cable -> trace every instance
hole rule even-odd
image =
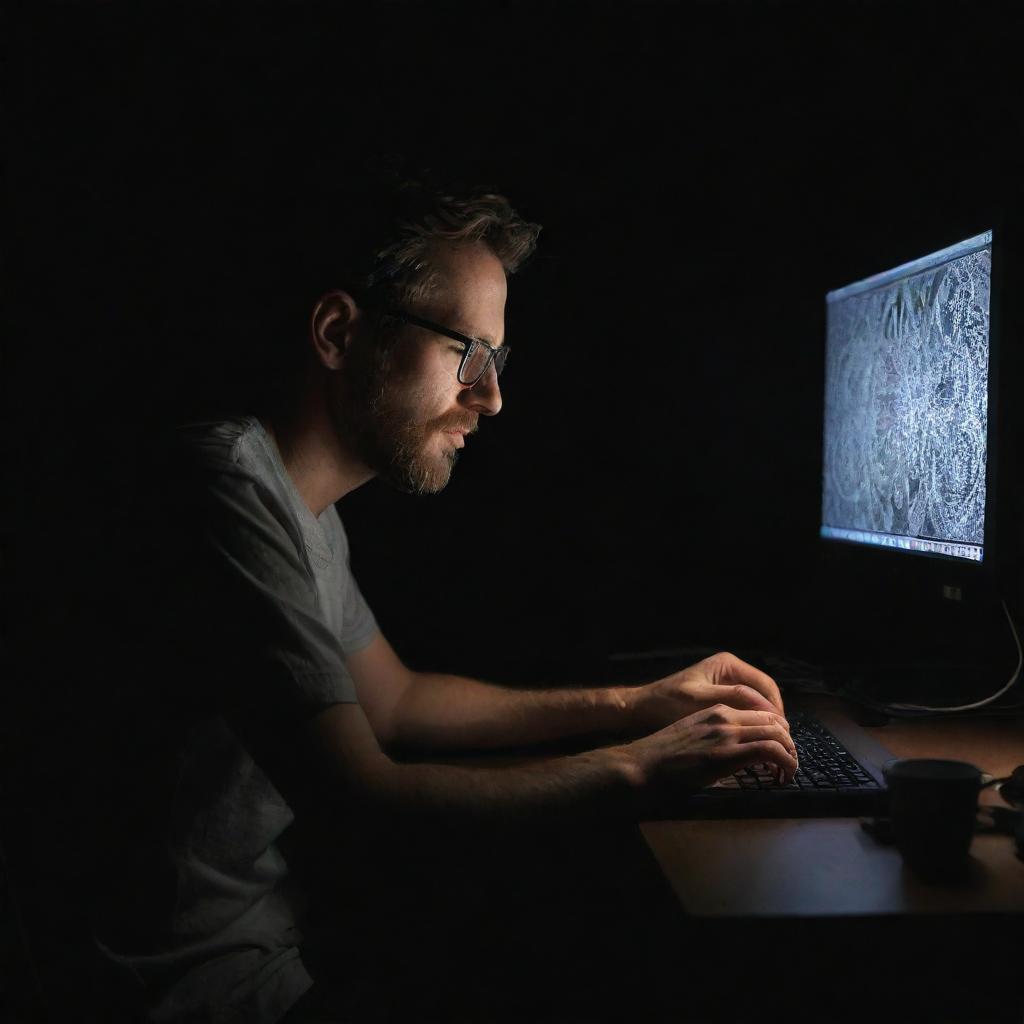
[[[956,712],[974,710],[985,706],[993,702],[1010,690],[1019,679],[1024,661],[1024,651],[1011,615],[1005,600],[1001,600],[1002,606],[1008,622],[1017,648],[1018,658],[1016,667],[1008,683],[995,693],[988,697],[974,703],[951,707],[934,707],[911,704],[891,704],[884,706],[888,709],[904,711],[937,712]]]

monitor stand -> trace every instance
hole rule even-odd
[[[861,592],[821,603],[824,678],[831,691],[879,708],[894,703],[943,708],[975,703],[998,692],[1008,682],[1017,664],[1017,650],[1002,603],[992,591],[980,586],[956,597],[945,596],[939,587],[931,587],[927,593],[908,587],[888,586],[872,597]],[[995,702],[988,711],[1021,701],[1019,692],[1010,691],[1006,701]]]

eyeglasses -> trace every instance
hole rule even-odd
[[[473,386],[481,379],[493,361],[496,377],[501,375],[509,354],[508,345],[494,347],[482,340],[468,336],[395,307],[380,307],[379,312],[414,326],[420,327],[462,343],[465,347],[462,353],[457,375],[459,382],[466,386]]]

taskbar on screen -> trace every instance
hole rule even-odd
[[[983,546],[959,542],[949,542],[925,538],[911,537],[822,525],[819,533],[823,538],[857,543],[934,555],[939,555],[977,562],[983,561]]]

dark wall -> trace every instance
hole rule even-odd
[[[515,354],[506,377],[504,411],[473,440],[448,491],[433,499],[406,498],[373,483],[342,501],[359,577],[393,643],[414,662],[528,679],[581,677],[610,651],[687,644],[803,648],[813,592],[818,504],[824,290],[919,254],[917,244],[949,243],[978,227],[1018,189],[1021,112],[1016,67],[1021,23],[1010,4],[720,2],[689,4],[468,5],[221,5],[200,14],[173,6],[69,5],[36,10],[10,22],[14,111],[8,122],[10,198],[15,218],[9,275],[18,312],[10,355],[9,441],[16,502],[24,512],[13,560],[24,567],[14,612],[35,627],[61,614],[63,595],[88,600],[105,556],[141,493],[159,501],[160,467],[146,464],[148,431],[183,411],[243,395],[259,346],[303,325],[281,326],[281,284],[301,242],[295,229],[364,152],[393,152],[503,188],[544,230],[536,259],[512,284],[508,323]]]
[[[16,879],[33,881],[29,912],[42,975],[72,978],[66,936],[84,931],[93,781],[96,674],[132,675],[109,610],[134,600],[114,583],[128,536],[156,546],[150,504],[166,501],[166,471],[153,457],[153,431],[188,411],[243,402],[268,344],[300,340],[309,299],[294,285],[308,225],[366,153],[390,153],[500,187],[544,230],[535,260],[512,282],[504,411],[472,440],[450,487],[436,498],[409,498],[372,483],[342,501],[358,575],[391,641],[411,662],[524,682],[599,676],[609,652],[684,645],[767,647],[806,655],[816,598],[824,291],[987,227],[991,211],[1015,199],[1021,178],[1020,19],[1011,3],[723,2],[714,3],[205,5],[35,4],[5,15],[5,248],[4,462],[8,481],[4,541],[8,636],[16,654],[0,707],[5,839]],[[33,986],[8,913],[0,939],[13,967],[0,992]],[[161,713],[144,659],[127,700]]]

